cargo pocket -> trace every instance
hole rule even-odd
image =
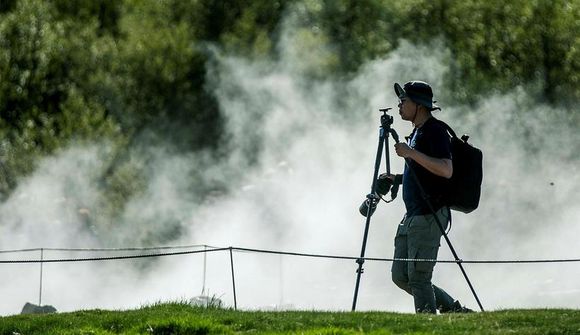
[[[421,245],[414,250],[415,254],[413,258],[418,259],[436,259],[439,247],[435,246]],[[414,262],[414,267],[416,272],[422,272],[431,273],[436,263],[435,261],[428,261],[430,262],[422,261]]]

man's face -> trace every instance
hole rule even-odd
[[[417,107],[415,103],[407,97],[404,97],[399,99],[399,105],[398,103],[399,110],[399,114],[400,114],[402,119],[408,121],[412,121],[415,116],[416,112],[416,107]]]

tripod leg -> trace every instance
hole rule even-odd
[[[361,276],[364,271],[363,267],[366,248],[366,246],[372,213],[371,207],[369,204],[367,212],[365,226],[361,251],[360,258],[356,261],[358,265],[356,281],[354,294],[351,311],[355,311],[358,297],[358,293],[360,284]],[[379,134],[379,139],[376,156],[373,176],[371,190],[371,194],[375,194],[376,188],[376,181],[378,177],[383,149],[386,143],[388,149],[388,137],[385,136],[385,130],[381,126]],[[391,173],[388,170],[387,173]],[[387,160],[388,162],[388,155]]]
[[[483,312],[485,311],[475,290],[462,264],[462,260],[460,259],[459,258],[450,240],[447,235],[443,229],[441,224],[437,218],[436,216],[436,221],[439,227],[442,231],[445,239],[453,255],[457,265],[458,265],[476,301],[481,311]]]

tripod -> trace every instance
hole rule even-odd
[[[370,219],[377,205],[380,198],[377,194],[377,181],[381,160],[381,156],[384,146],[386,147],[385,152],[387,174],[390,175],[388,135],[390,133],[396,143],[399,143],[399,137],[395,130],[391,128],[394,118],[386,113],[392,108],[379,109],[383,114],[381,117],[381,124],[379,134],[379,140],[375,162],[375,167],[373,177],[373,182],[371,188],[371,193],[367,195],[366,204],[367,204],[366,221],[360,258],[355,261],[358,265],[356,282],[354,296],[351,310],[355,312],[361,276],[363,272],[364,257],[366,249],[366,245],[370,223]],[[476,300],[482,313],[484,309],[462,264],[462,260],[458,256],[449,238],[437,216],[434,208],[429,200],[429,196],[425,191],[412,167],[408,158],[406,158],[405,163],[412,177],[416,182],[425,201],[429,209],[432,213],[438,226],[456,261],[470,289]],[[395,189],[392,190],[393,200],[396,195]]]
[[[365,255],[367,239],[369,230],[371,217],[377,205],[380,198],[377,194],[377,180],[381,162],[381,155],[385,147],[386,174],[390,175],[389,146],[389,134],[391,134],[396,142],[399,142],[398,135],[391,127],[394,118],[386,113],[390,108],[379,109],[383,113],[381,116],[381,125],[379,129],[379,139],[375,162],[372,186],[371,187],[371,193],[367,195],[366,204],[367,204],[366,219],[365,227],[360,257],[355,261],[358,265],[356,282],[354,296],[352,306],[352,311],[355,311],[362,272],[364,272],[363,265],[365,261],[364,257]]]

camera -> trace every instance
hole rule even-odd
[[[375,186],[375,193],[367,195],[367,197],[359,207],[359,212],[366,217],[368,213],[372,216],[376,208],[381,197],[385,195],[390,191],[392,197],[391,201],[396,198],[398,191],[399,186],[402,182],[402,175],[396,175],[389,177],[388,173],[383,173],[377,178]]]
[[[360,206],[359,211],[365,218],[368,214],[372,215],[376,209],[380,196],[385,195],[389,192],[393,181],[386,173],[379,175],[376,181],[375,188],[375,194],[369,194]],[[370,212],[368,211],[370,206]]]
[[[393,183],[393,179],[389,178],[388,174],[384,173],[377,178],[376,185],[376,193],[380,194],[381,195],[386,195],[389,191]]]

